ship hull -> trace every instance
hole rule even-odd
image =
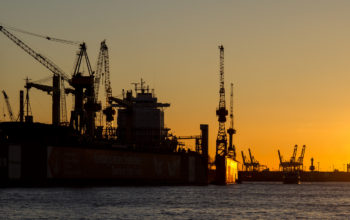
[[[238,162],[233,159],[226,156],[227,157],[222,157],[218,156],[220,157],[216,157],[216,161],[215,163],[216,167],[215,174],[215,182],[213,182],[217,185],[222,185],[233,184],[237,182],[238,176]]]
[[[54,126],[42,124],[0,123],[0,186],[52,186],[75,185],[79,186],[86,185],[208,185],[208,173],[207,156],[194,152],[170,152],[162,150],[144,151],[136,150],[131,147],[116,145],[107,141],[85,141],[75,137],[68,128]]]
[[[0,171],[1,186],[16,186],[20,185],[37,186],[72,185],[206,185],[208,181],[205,161],[200,155],[183,153],[152,153],[138,152],[116,149],[102,149],[94,148],[55,146],[35,146],[16,144],[10,144],[6,146],[1,146],[2,150],[2,160],[8,162],[2,165]]]
[[[301,183],[300,174],[299,172],[284,172],[283,175],[283,183],[286,184],[299,184]]]

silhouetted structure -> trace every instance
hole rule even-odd
[[[297,150],[298,146],[296,144],[291,158],[289,161],[283,161],[283,159],[281,155],[279,150],[278,149],[278,153],[280,161],[280,168],[282,168],[283,174],[283,182],[286,183],[300,183],[300,173],[303,169],[303,162],[305,151],[305,144],[303,147],[300,155],[298,159],[296,159]]]
[[[249,158],[250,160],[247,159],[243,151],[241,151],[242,157],[243,165],[245,169],[243,170],[248,171],[256,171],[267,170],[267,169],[266,165],[261,165],[255,158],[252,154],[250,149],[248,149],[249,154]]]
[[[311,164],[309,169],[311,169],[309,170],[313,172],[314,170],[315,172],[314,159],[315,158],[311,158]]]
[[[11,121],[15,121],[12,110],[9,100],[9,98],[7,94],[3,89],[2,92],[4,97],[5,103],[6,101],[6,106],[8,111],[9,117]]]
[[[72,77],[66,75],[60,68],[47,58],[35,51],[0,25],[0,31],[25,51],[53,73],[53,85],[49,86],[26,80],[26,103],[23,104],[23,92],[20,93],[20,122],[0,122],[0,185],[54,185],[75,184],[79,185],[140,184],[197,184],[204,185],[208,183],[208,125],[201,124],[201,136],[196,139],[198,143],[195,151],[187,152],[179,151],[177,138],[169,134],[169,129],[164,126],[164,108],[169,107],[169,103],[159,103],[154,93],[150,91],[143,80],[135,85],[135,96],[132,90],[127,91],[126,95],[121,99],[112,96],[112,91],[109,78],[108,49],[104,40],[101,44],[98,66],[97,79],[90,64],[85,43],[80,43]],[[52,95],[52,124],[34,123],[29,104],[29,88],[36,88]],[[105,78],[106,106],[104,112],[107,116],[106,135],[102,135],[101,127],[95,127],[96,113],[101,110],[97,92],[102,74]],[[65,106],[65,93],[70,93],[74,95],[74,108],[71,112],[69,126],[66,119]],[[118,108],[117,130],[111,132],[109,124],[113,122],[114,108]],[[44,39],[76,44],[77,43],[48,37]],[[83,75],[82,67],[84,63],[87,68],[87,74]],[[64,89],[64,81],[68,82],[72,88]],[[24,104],[26,109],[25,123],[23,124]]]
[[[228,152],[228,156],[234,159],[236,159],[236,152],[235,145],[233,143],[233,134],[236,134],[236,130],[234,128],[234,123],[233,106],[233,83],[231,83],[231,87],[230,104],[230,127],[227,131],[227,132],[229,135],[229,141]]]
[[[103,110],[103,114],[105,115],[106,126],[105,131],[105,137],[109,138],[115,136],[115,127],[114,129],[112,123],[114,119],[115,111],[111,105],[110,101],[110,97],[112,97],[112,89],[110,80],[109,59],[109,55],[108,48],[106,44],[105,40],[101,42],[101,44],[97,64],[95,76],[95,100],[98,101],[98,96],[100,80],[102,77],[102,82],[104,83],[105,99],[105,105]]]
[[[226,107],[225,97],[224,76],[224,49],[223,45],[219,45],[220,55],[220,86],[219,95],[220,95],[219,102],[219,106],[216,111],[216,115],[218,116],[219,127],[216,142],[216,156],[215,160],[216,170],[216,183],[221,185],[230,183],[234,183],[238,177],[237,162],[235,159],[235,152],[233,147],[233,143],[228,150],[227,143],[227,137],[225,128],[226,118],[228,114]],[[233,112],[232,114],[232,129],[229,129],[232,134],[236,132],[233,128]],[[232,136],[231,139],[232,142]]]

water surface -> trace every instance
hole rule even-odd
[[[350,183],[303,183],[299,185],[284,185],[280,183],[244,183],[244,184],[225,186],[211,186],[137,187],[107,187],[85,188],[6,188],[0,189],[0,219],[255,219],[259,218],[268,219],[308,218],[325,219],[350,219]]]

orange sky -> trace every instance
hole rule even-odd
[[[166,110],[166,124],[177,135],[188,135],[199,134],[199,123],[209,124],[211,154],[215,153],[215,142],[218,126],[215,110],[219,99],[219,43],[225,46],[225,78],[227,102],[229,107],[229,83],[234,82],[235,124],[236,131],[235,140],[239,160],[241,160],[240,151],[251,148],[256,159],[274,169],[278,167],[277,148],[288,159],[295,144],[307,146],[304,164],[308,167],[312,156],[320,165],[321,170],[343,169],[345,163],[350,162],[350,101],[350,67],[348,59],[350,48],[350,1],[260,1],[153,1],[121,1],[99,2],[91,1],[57,2],[53,3],[41,0],[26,2],[14,0],[0,3],[0,23],[34,32],[64,39],[86,41],[91,62],[95,68],[100,41],[106,38],[110,51],[111,80],[114,95],[120,95],[122,89],[132,89],[131,83],[138,81],[141,77],[154,88],[160,102],[171,102],[171,107]],[[0,33],[0,70],[1,74],[0,88],[6,90],[10,98],[14,112],[18,112],[18,90],[23,88],[25,76],[37,81],[52,74]],[[14,33],[39,52],[49,57],[70,75],[77,47],[48,42],[31,36]],[[30,95],[35,121],[50,122],[50,97],[46,94],[33,90]],[[1,116],[5,110],[2,97],[0,103]]]

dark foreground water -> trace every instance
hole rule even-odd
[[[0,189],[0,219],[255,219],[259,218],[268,219],[310,218],[317,219],[350,219],[350,183],[304,183],[300,185],[285,185],[278,183],[245,183],[240,185],[222,186],[200,186],[154,187],[107,187],[85,188],[14,188]]]

